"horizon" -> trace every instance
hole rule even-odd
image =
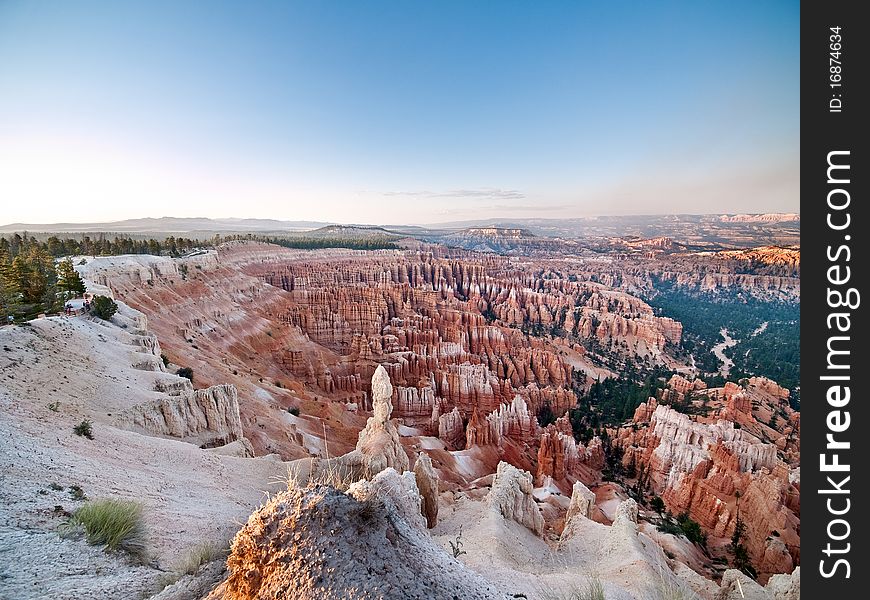
[[[454,2],[425,5],[393,2],[313,4],[266,2],[250,7],[162,2],[123,5],[89,0],[74,4],[10,1],[0,4],[0,194],[8,223],[108,222],[169,214],[210,216],[245,212],[276,220],[426,224],[480,220],[557,219],[636,215],[799,213],[799,2],[647,5],[627,2],[593,6],[558,1],[545,7],[505,3],[497,8]]]
[[[110,225],[134,221],[189,220],[202,220],[218,222],[233,221],[275,221],[283,223],[312,223],[320,227],[337,226],[369,228],[404,227],[418,227],[422,228],[444,226],[482,221],[489,221],[492,225],[465,225],[469,227],[501,227],[512,222],[548,221],[559,222],[564,221],[629,218],[652,218],[674,216],[709,217],[726,216],[796,216],[800,221],[800,211],[794,212],[746,212],[672,213],[658,213],[621,215],[615,214],[599,214],[561,219],[541,217],[490,217],[429,223],[413,223],[341,222],[316,219],[276,219],[268,217],[207,217],[203,216],[181,217],[166,215],[158,217],[134,217],[112,221],[63,221],[48,223],[28,223],[22,222],[0,223],[0,230],[18,226],[29,227],[70,225],[74,226],[95,225]],[[47,232],[63,233],[63,230],[52,230]],[[43,233],[46,231],[34,230],[34,233]]]

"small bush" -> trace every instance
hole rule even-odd
[[[164,366],[164,367],[168,367],[169,363],[170,362],[168,357],[163,353],[161,353],[160,357]]]
[[[657,525],[658,531],[677,536],[685,536],[688,540],[701,546],[706,548],[707,535],[703,533],[700,524],[690,518],[686,512],[677,517],[676,523],[672,521],[669,514],[664,517]]]
[[[78,485],[72,485],[69,489],[69,494],[73,500],[78,501],[86,500],[87,498],[82,487]]]
[[[85,437],[92,440],[93,439],[92,421],[85,419],[73,428],[76,435]]]
[[[105,296],[95,296],[91,303],[91,313],[104,320],[109,320],[118,310],[118,306],[116,302],[110,298]]]
[[[678,518],[678,523],[684,534],[688,540],[701,546],[706,548],[707,536],[702,531],[699,523],[691,519],[687,513],[683,513]]]
[[[301,410],[297,407],[290,407],[286,410],[292,415],[295,416],[299,416]]]
[[[181,367],[176,371],[176,375],[186,378],[193,382],[194,376],[192,367]]]
[[[53,482],[49,484],[50,489],[54,490],[55,491],[61,491],[65,488],[59,484],[55,482]]]
[[[104,545],[108,550],[125,552],[138,561],[143,562],[147,559],[146,540],[146,533],[142,516],[142,508],[140,504],[133,501],[114,499],[104,499],[89,502],[77,509],[64,527],[62,533],[67,534],[83,529],[88,543],[92,545]]]
[[[53,412],[58,412],[59,410],[59,401],[55,401],[55,402],[48,404],[47,407]]]

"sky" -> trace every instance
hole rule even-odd
[[[420,224],[487,218],[556,218],[626,214],[799,212],[799,1],[592,2],[578,1],[308,1],[304,2],[0,0],[0,223],[94,222],[143,217],[247,217],[380,224]]]

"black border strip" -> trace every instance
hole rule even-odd
[[[870,106],[867,101],[866,76],[870,65],[866,60],[870,23],[859,18],[859,2],[804,2],[801,8],[801,169],[802,261],[801,402],[802,429],[801,534],[801,581],[805,599],[868,598],[870,564],[865,559],[870,541],[867,526],[867,494],[859,492],[870,484],[870,422],[867,409],[864,348],[868,343],[864,303],[870,302],[870,295],[848,306],[835,306],[841,297],[856,300],[855,294],[867,291],[865,283],[869,222],[864,209],[870,168],[866,148]],[[822,471],[821,460],[833,463],[835,454],[840,465],[849,465],[849,471]],[[829,432],[836,442],[848,442],[850,448],[826,448]],[[829,346],[851,354],[829,354]],[[850,166],[829,171],[829,161],[841,167]],[[844,387],[849,386],[850,398],[846,404]],[[832,313],[848,314],[848,317],[831,317]],[[848,325],[848,331],[838,331],[838,326]],[[841,368],[829,367],[829,359]],[[850,379],[821,379],[832,376]],[[837,486],[849,493],[837,493]],[[848,411],[849,427],[844,425]],[[831,514],[849,508],[841,515]]]

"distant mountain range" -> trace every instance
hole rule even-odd
[[[255,219],[237,218],[215,219],[202,217],[188,218],[163,217],[159,218],[145,218],[106,222],[35,224],[16,223],[0,226],[0,232],[63,232],[67,233],[86,232],[151,233],[231,232],[307,231],[320,228],[332,224],[327,222],[309,221],[286,221],[270,219]]]
[[[51,234],[92,234],[100,233],[161,238],[169,235],[206,239],[218,234],[257,234],[266,236],[335,239],[387,239],[414,238],[422,242],[431,242],[478,251],[504,253],[522,253],[532,251],[574,251],[577,243],[591,244],[590,248],[619,246],[638,247],[647,245],[643,240],[666,239],[682,247],[698,250],[715,250],[761,246],[791,246],[800,244],[800,214],[718,215],[654,215],[606,216],[564,219],[495,219],[442,223],[429,226],[401,225],[346,225],[324,222],[229,218],[225,219],[165,217],[133,219],[110,222],[35,224],[16,223],[0,227],[0,235],[25,232],[44,238]]]
[[[409,235],[430,233],[440,230],[455,231],[474,228],[524,229],[539,235],[552,228],[596,228],[606,226],[646,225],[679,221],[699,222],[748,223],[799,223],[801,215],[793,213],[767,213],[769,214],[656,215],[601,216],[561,219],[544,219],[538,218],[512,219],[496,218],[438,223],[430,225],[347,225],[347,227],[382,227],[390,231]],[[222,231],[235,232],[309,231],[329,226],[342,227],[342,225],[324,221],[293,221],[272,219],[195,217],[189,218],[161,217],[131,219],[107,222],[38,224],[30,223],[14,223],[0,226],[0,232],[108,232],[165,233],[218,232]]]

